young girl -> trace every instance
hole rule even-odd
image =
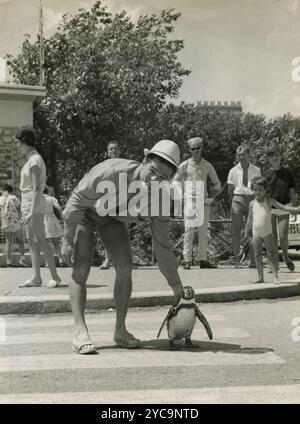
[[[19,244],[20,258],[19,266],[26,267],[30,266],[26,262],[25,256],[25,252],[23,230],[20,222],[21,216],[21,204],[19,200],[13,193],[13,187],[6,183],[3,187],[3,192],[0,198],[0,205],[2,226],[2,230],[5,235],[6,239],[6,252],[7,266],[9,267],[14,266],[13,263],[14,238],[16,238]]]
[[[289,213],[300,213],[300,207],[294,207],[286,205],[283,205],[274,199],[269,197],[267,193],[268,189],[268,181],[263,177],[255,177],[251,183],[251,187],[256,198],[249,204],[249,214],[245,231],[245,236],[250,238],[251,228],[252,232],[253,246],[258,273],[258,279],[255,283],[263,283],[264,281],[263,265],[262,252],[263,244],[265,245],[271,269],[273,273],[273,280],[275,284],[279,284],[278,275],[279,266],[278,261],[278,257],[276,245],[272,231],[271,216],[271,211],[272,207],[278,209],[283,210]]]
[[[46,202],[46,206],[44,219],[45,231],[45,235],[48,242],[53,245],[53,253],[57,255],[59,262],[60,266],[63,266],[63,262],[61,254],[60,245],[60,241],[63,234],[63,230],[59,220],[56,216],[54,210],[55,208],[61,215],[61,209],[57,199],[55,197],[48,194],[49,192],[48,187],[45,187],[44,191],[44,195]]]

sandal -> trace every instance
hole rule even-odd
[[[73,350],[73,351],[77,353],[78,354],[84,354],[82,355],[88,354],[92,354],[97,353],[97,349],[94,343],[90,342],[92,341],[88,339],[85,341],[83,341],[79,343],[75,343],[74,340],[72,344]]]
[[[116,344],[120,347],[128,349],[133,349],[141,347],[141,341],[133,336],[132,334],[128,333],[126,333],[122,338],[120,337],[115,337],[114,340]]]
[[[27,280],[27,281],[19,285],[19,288],[34,287],[40,287],[42,284],[42,282],[35,282],[31,280]]]
[[[30,267],[30,266],[25,260],[21,259],[20,259],[19,263],[19,267]]]
[[[290,260],[289,259],[286,263],[287,267],[290,271],[294,271],[295,270],[295,266],[293,262]]]

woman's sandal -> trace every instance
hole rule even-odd
[[[40,287],[42,284],[42,282],[35,282],[31,280],[28,280],[23,283],[19,285],[19,288],[34,287]]]

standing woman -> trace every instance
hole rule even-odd
[[[42,251],[48,264],[52,279],[46,285],[50,288],[56,287],[62,282],[57,273],[54,257],[51,249],[45,237],[44,220],[46,205],[45,199],[43,193],[46,183],[46,167],[42,158],[35,149],[36,137],[35,131],[30,127],[24,127],[17,132],[18,146],[26,156],[26,161],[21,171],[21,177],[20,186],[21,196],[22,222],[25,227],[31,254],[33,270],[33,277],[20,285],[19,287],[35,287],[43,285],[40,270],[40,251]]]
[[[282,166],[281,162],[282,158],[279,148],[274,145],[267,150],[267,159],[272,168],[266,174],[269,184],[269,195],[283,205],[291,204],[292,206],[296,206],[297,202],[294,177],[290,170]],[[283,257],[288,269],[293,272],[295,268],[294,264],[288,255],[288,245],[289,217],[289,213],[282,211],[278,211],[272,208],[272,228],[277,248],[278,235]]]

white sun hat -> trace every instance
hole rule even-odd
[[[144,149],[144,154],[146,158],[149,154],[153,154],[158,156],[170,163],[177,168],[178,168],[180,160],[180,153],[179,146],[174,142],[170,140],[161,140],[154,145],[151,150],[148,149]]]

